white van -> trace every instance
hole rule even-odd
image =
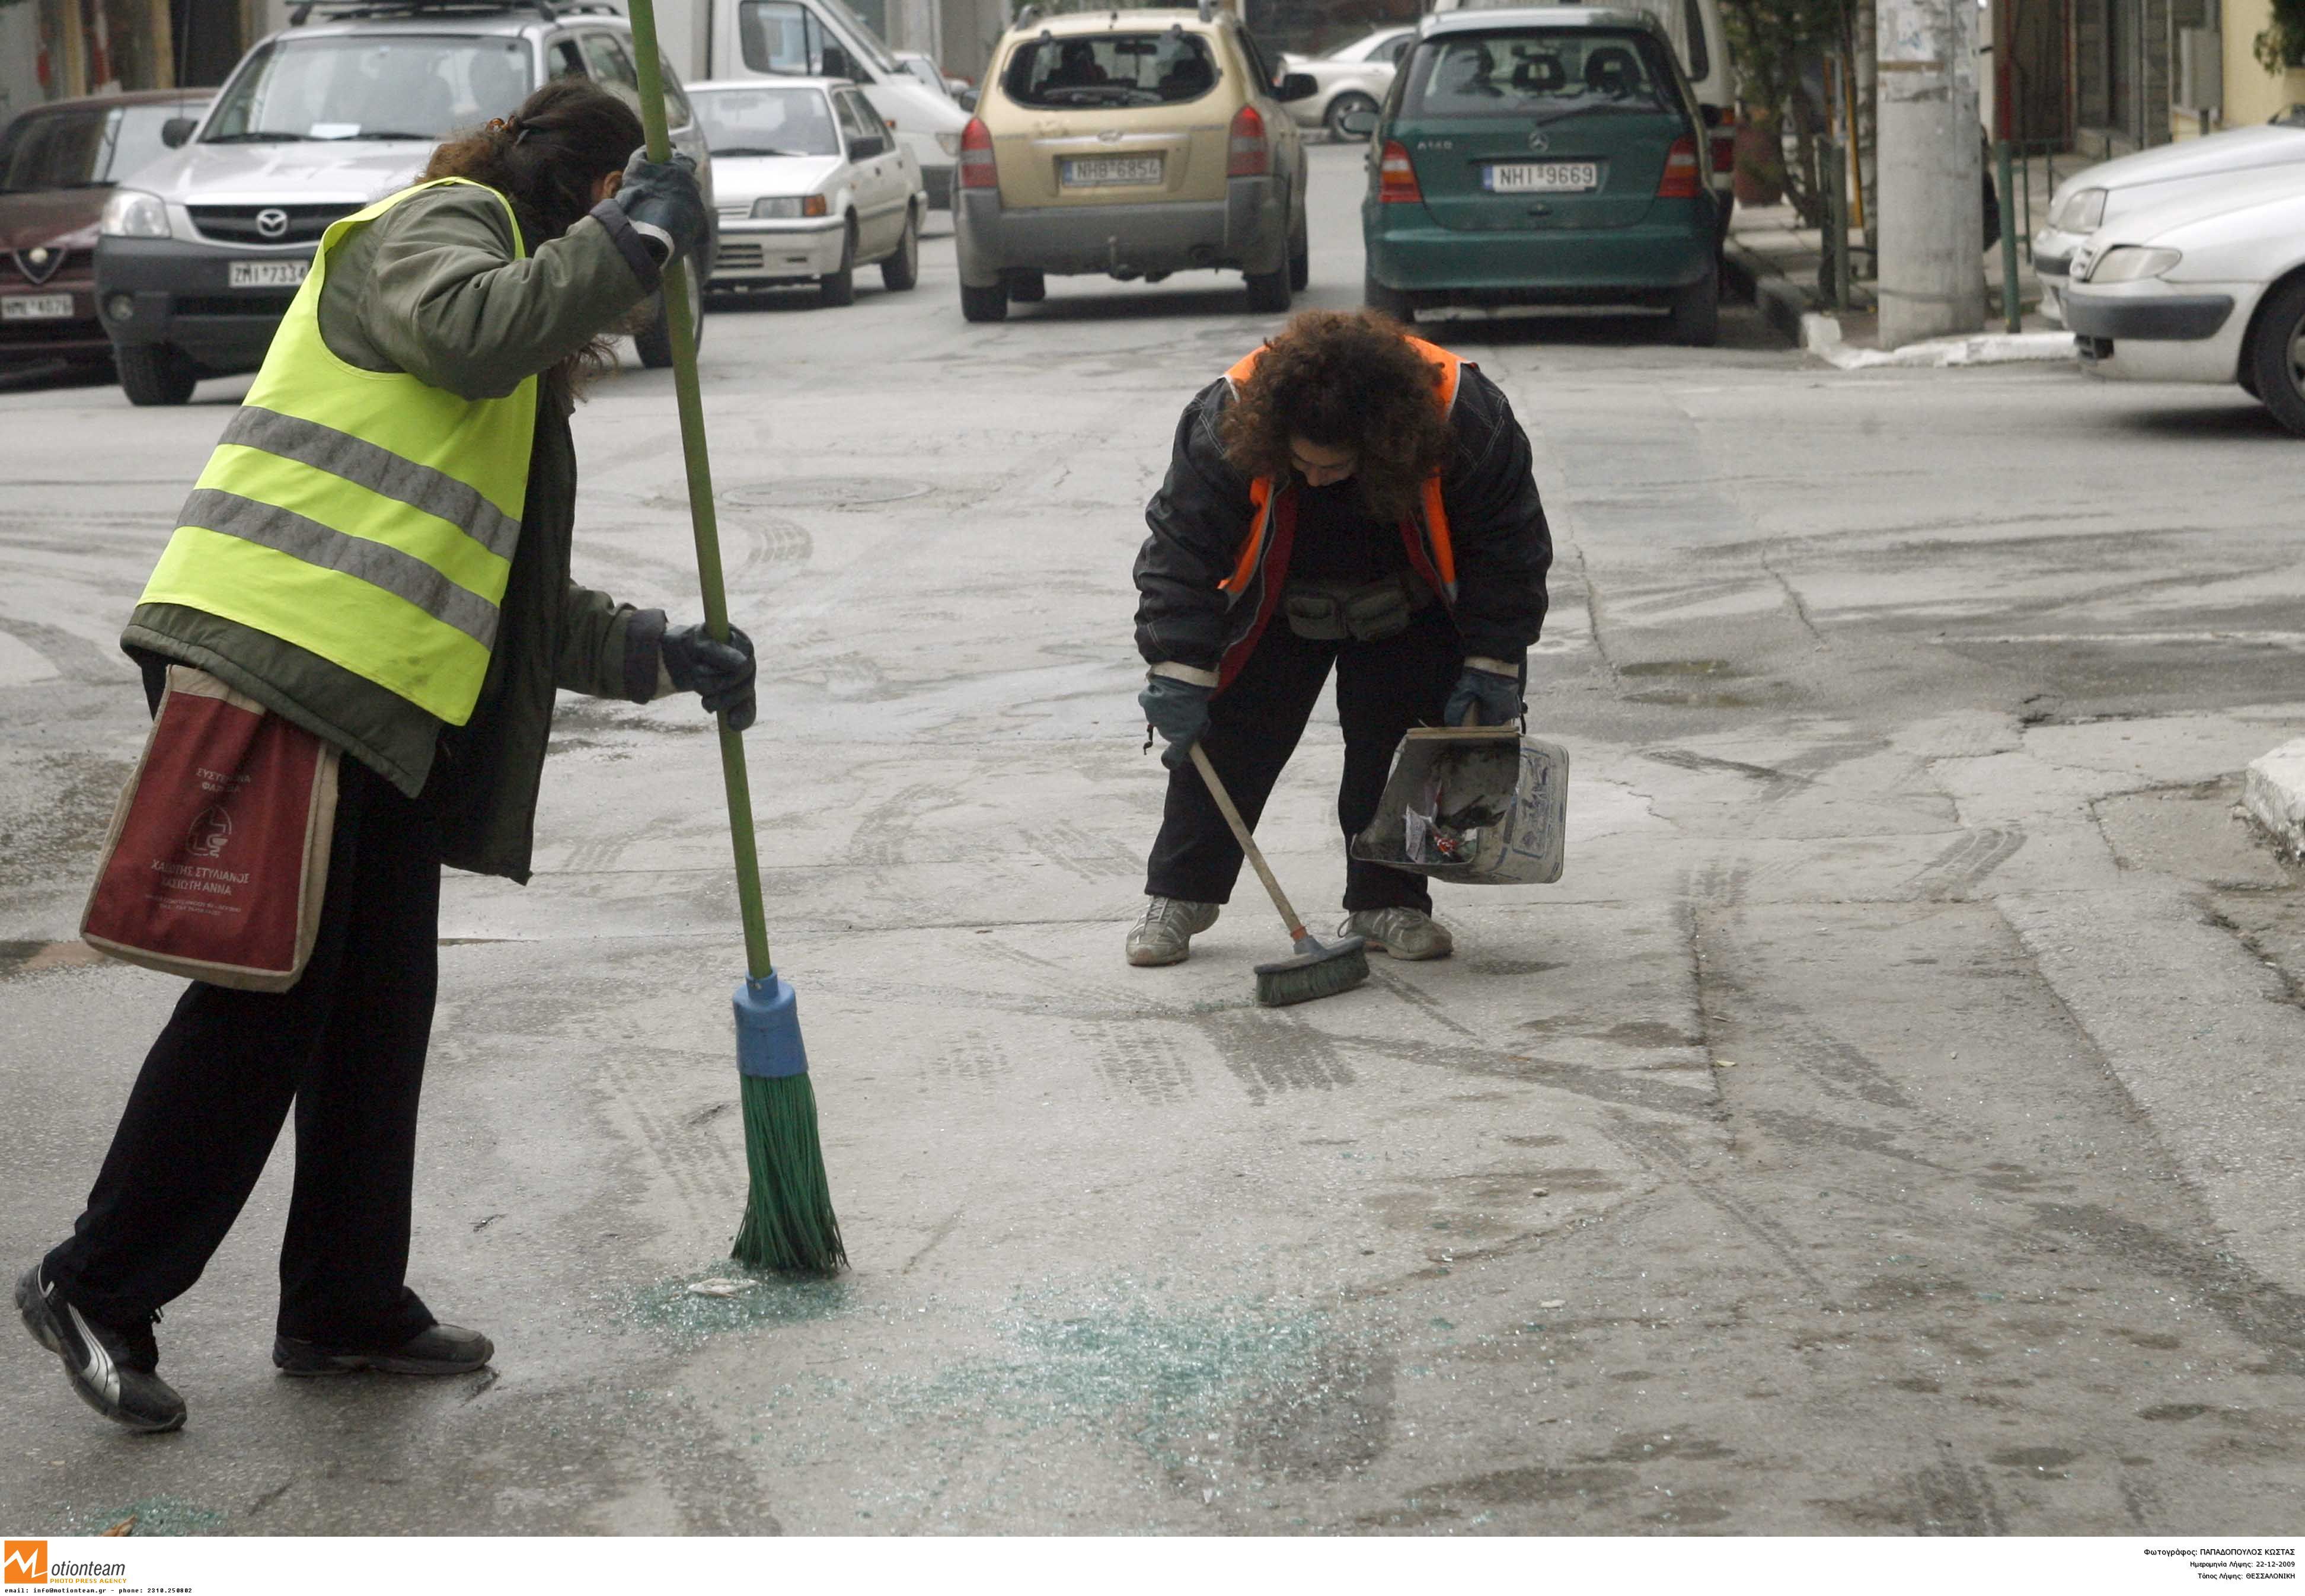
[[[922,169],[931,207],[950,209],[961,136],[970,117],[952,99],[924,84],[907,72],[875,31],[841,0],[659,0],[659,30],[667,50],[685,65],[691,81],[761,76],[841,77],[855,82]]]
[[[1710,144],[1709,181],[1721,202],[1722,228],[1724,237],[1731,200],[1736,84],[1719,0],[1552,0],[1556,3],[1610,5],[1646,13],[1657,18],[1678,53],[1708,128]],[[1434,12],[1511,8],[1546,4],[1549,0],[1433,0]]]

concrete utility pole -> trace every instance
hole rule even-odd
[[[1879,335],[1884,347],[1983,328],[1985,310],[1976,0],[1880,0],[1877,22],[1879,258]]]

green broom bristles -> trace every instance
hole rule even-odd
[[[829,1193],[818,1131],[816,1101],[808,1074],[803,1073],[779,1077],[740,1075],[749,1185],[747,1208],[732,1251],[736,1260],[751,1269],[827,1275],[845,1268],[847,1261]]]

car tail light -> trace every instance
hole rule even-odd
[[[1388,140],[1383,147],[1380,157],[1379,203],[1422,203],[1421,190],[1414,166],[1405,148],[1399,142]]]
[[[1700,194],[1702,183],[1696,139],[1685,135],[1675,141],[1669,150],[1655,197],[1659,199],[1695,199]]]
[[[1253,177],[1267,175],[1271,168],[1271,151],[1263,120],[1255,106],[1244,105],[1232,120],[1229,134],[1227,177]]]
[[[998,177],[991,136],[986,124],[979,118],[972,118],[962,133],[958,164],[961,184],[964,189],[992,189],[998,186]]]

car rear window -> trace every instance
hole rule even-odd
[[[1549,119],[1574,114],[1650,113],[1680,108],[1680,97],[1668,60],[1653,36],[1597,30],[1516,29],[1474,34],[1453,33],[1424,41],[1410,64],[1401,114],[1411,117],[1460,118],[1490,116]]]
[[[1023,106],[1051,108],[1089,106],[1135,106],[1180,103],[1198,98],[1212,90],[1221,74],[1206,38],[1173,27],[1163,32],[1121,32],[1057,38],[1046,34],[1017,46],[1002,74],[1002,91],[1010,101]]]

